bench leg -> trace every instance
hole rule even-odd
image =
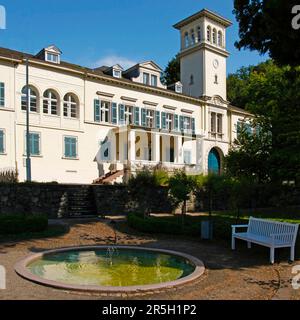
[[[232,250],[236,250],[236,240],[234,236],[232,236]]]
[[[274,264],[275,262],[275,248],[271,248],[270,251],[270,260],[271,264]]]
[[[252,244],[253,243],[249,242],[246,244],[248,245],[248,249],[251,249],[252,248]]]
[[[295,246],[293,246],[292,248],[291,246],[290,259],[293,263],[295,260]]]

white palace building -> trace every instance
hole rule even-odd
[[[20,182],[26,180],[26,57],[29,61],[30,105],[30,148],[32,167],[32,180],[40,182],[79,183],[84,184],[120,181],[144,167],[153,168],[159,166],[166,168],[171,172],[177,169],[184,169],[190,174],[221,172],[223,159],[237,135],[238,122],[245,122],[251,115],[242,110],[232,106],[227,100],[226,87],[226,61],[229,55],[226,49],[226,28],[231,26],[231,22],[217,14],[205,9],[173,26],[179,30],[181,42],[180,58],[181,64],[181,81],[169,87],[164,86],[160,81],[162,70],[154,61],[142,62],[124,71],[121,65],[107,66],[91,69],[62,61],[62,52],[54,45],[43,49],[36,56],[0,47],[0,169],[14,168],[18,169]]]

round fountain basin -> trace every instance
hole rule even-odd
[[[114,247],[100,246],[84,247],[68,248],[49,251],[39,254],[33,255],[19,262],[15,267],[16,272],[25,279],[44,285],[62,289],[81,291],[104,292],[121,292],[148,291],[179,286],[195,280],[203,274],[205,269],[203,263],[194,257],[185,254],[167,250],[153,249],[137,247],[119,246]]]

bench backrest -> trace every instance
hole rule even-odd
[[[251,217],[249,221],[249,225],[248,232],[254,234],[269,237],[276,234],[276,239],[281,241],[285,243],[291,243],[295,244],[297,237],[299,225],[297,224],[284,223],[280,222],[259,219]]]

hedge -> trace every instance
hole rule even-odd
[[[48,220],[47,216],[43,215],[20,216],[14,215],[9,215],[5,216],[0,216],[0,235],[11,235],[24,233],[31,232],[41,232],[46,230],[48,226]]]

